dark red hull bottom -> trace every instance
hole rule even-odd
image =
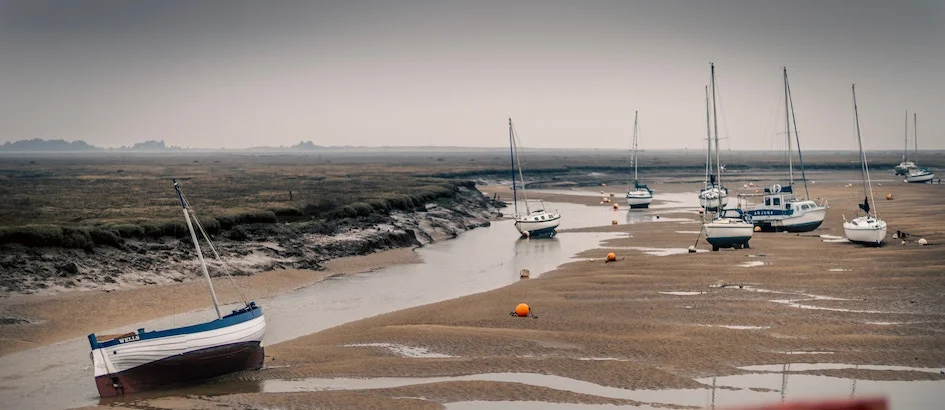
[[[124,394],[177,386],[244,370],[254,370],[262,368],[264,360],[264,348],[257,342],[249,342],[226,345],[192,352],[182,355],[170,357],[117,373],[95,377],[97,389],[102,398],[119,396]]]

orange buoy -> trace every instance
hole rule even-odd
[[[890,193],[886,195],[886,199],[889,200],[893,200],[894,198],[893,194]]]
[[[611,262],[616,261],[616,257],[615,253],[611,252],[612,253],[608,253],[607,256],[606,260],[607,262]]]
[[[612,221],[612,225],[618,225],[618,221],[615,219],[613,220]]]
[[[761,227],[759,226],[755,226],[753,230],[755,231],[753,232],[759,232],[761,231]]]
[[[610,197],[614,197],[615,195],[614,191],[613,193],[612,191],[610,194]]]
[[[618,208],[619,210],[619,207],[617,203],[614,203],[613,205],[613,209],[617,210]]]
[[[525,303],[521,303],[516,306],[514,313],[519,317],[527,317],[530,311],[530,307]]]

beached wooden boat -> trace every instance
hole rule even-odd
[[[178,184],[175,180],[174,185],[209,289],[217,316],[215,320],[183,327],[161,330],[147,330],[143,329],[116,335],[88,335],[96,386],[101,397],[112,397],[125,394],[173,386],[206,379],[238,371],[262,368],[264,358],[264,349],[262,345],[266,324],[261,307],[252,302],[244,301],[244,306],[222,316],[191,218],[191,212]],[[198,227],[209,244],[209,238],[194,214]],[[210,243],[210,248],[218,259],[216,251]]]

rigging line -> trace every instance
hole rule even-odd
[[[786,80],[786,92],[790,105],[791,117],[793,121],[795,137],[797,145],[797,150],[802,177],[802,180],[804,184],[806,199],[810,201],[810,197],[808,189],[806,175],[803,161],[798,129],[796,121],[796,115],[793,102],[793,96],[788,82]]]
[[[221,263],[221,267],[224,273],[236,290],[241,300],[244,304],[248,304],[248,300],[240,288],[235,282],[227,267],[227,263],[220,256],[205,230],[196,215],[189,203],[187,203],[188,209],[202,235],[209,246],[216,260],[217,260]]]
[[[717,123],[716,128],[715,137],[718,139],[729,139],[730,135],[729,130],[727,124],[727,118],[725,115],[724,107],[721,101],[722,100],[721,93],[718,89],[720,88],[718,84],[718,80],[716,78],[715,93],[719,101],[718,104],[719,105],[718,110],[722,112],[723,133],[726,134],[724,138],[718,136]],[[713,104],[713,110],[715,110],[715,102]],[[720,167],[722,164],[716,164]],[[716,101],[714,96],[713,101]],[[718,158],[718,152],[717,155]]]
[[[528,204],[528,200],[526,190],[526,183],[524,178],[523,167],[521,160],[521,156],[519,153],[519,141],[520,137],[513,123],[512,128],[514,137],[513,140],[513,150],[515,153],[516,162],[518,166],[519,176],[521,180],[522,185],[522,189],[521,189],[525,207],[526,209],[526,216],[530,214],[530,209]]]

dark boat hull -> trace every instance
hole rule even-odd
[[[120,372],[99,376],[94,379],[101,398],[113,397],[131,393],[177,386],[245,370],[254,370],[262,368],[264,360],[264,349],[258,341],[231,344],[194,351],[149,363]]]

